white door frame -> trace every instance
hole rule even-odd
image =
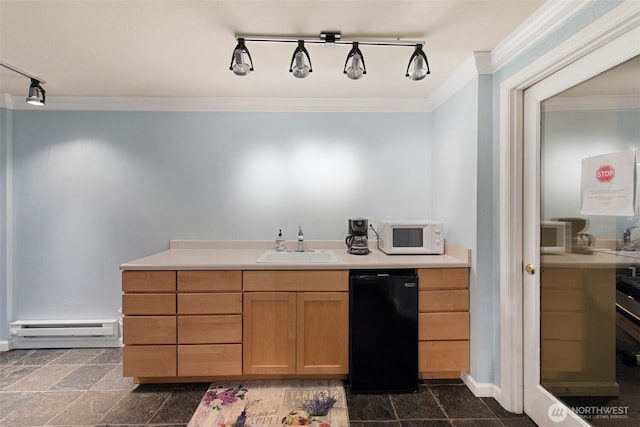
[[[634,29],[640,29],[640,1],[628,0],[531,64],[501,83],[499,91],[500,114],[499,159],[500,164],[499,193],[499,213],[501,226],[499,232],[500,312],[500,388],[495,397],[506,410],[522,413],[524,403],[523,344],[523,208],[523,94],[525,89],[613,41]],[[589,63],[587,67],[591,77],[623,61],[623,57],[630,58],[640,53],[640,46],[631,46],[621,52],[619,62]],[[581,80],[577,79],[576,84],[584,80],[584,75]]]

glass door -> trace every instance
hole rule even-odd
[[[523,239],[524,399],[525,412],[539,425],[640,425],[640,368],[637,364],[640,357],[640,218],[636,172],[640,148],[640,57],[626,58],[615,49],[615,67],[594,74],[591,55],[529,88],[524,94],[524,156]],[[596,52],[595,60],[607,57],[607,52]]]

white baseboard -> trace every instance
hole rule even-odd
[[[13,340],[0,340],[0,352],[5,352],[10,350],[24,348],[22,349],[40,348],[81,348],[85,347],[89,348],[96,347],[123,347],[123,342],[122,337],[118,338],[118,339],[100,343],[94,341],[92,342],[83,342],[79,341],[71,342],[65,342],[62,347],[60,347],[60,343],[56,343],[56,345],[39,343],[39,345],[34,345],[26,346],[16,345]]]
[[[70,337],[69,338],[55,339],[49,339],[45,338],[41,339],[30,339],[28,340],[14,339],[12,345],[12,349],[46,349],[87,348],[121,347],[121,342],[119,338],[96,338]]]
[[[473,394],[477,397],[494,397],[500,394],[500,390],[498,386],[492,383],[479,383],[471,376],[469,372],[461,372],[461,379]]]

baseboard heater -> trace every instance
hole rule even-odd
[[[119,325],[117,319],[92,319],[90,320],[23,320],[12,322],[10,326],[11,348],[58,348],[81,347],[120,347],[119,332]]]

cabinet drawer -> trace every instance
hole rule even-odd
[[[314,271],[304,271],[243,271],[243,290],[248,291],[348,291],[348,270]]]
[[[584,270],[577,268],[548,268],[546,267],[542,269],[541,278],[541,283],[543,287],[548,288],[571,289],[582,289],[584,281]]]
[[[469,311],[469,290],[431,290],[429,291],[419,291],[419,312],[439,312],[462,311]]]
[[[176,288],[176,271],[122,271],[122,290],[125,292],[175,292]]]
[[[124,294],[122,297],[122,307],[124,315],[170,315],[176,313],[176,294]]]
[[[419,285],[420,289],[443,289],[468,288],[469,284],[469,268],[435,268],[431,269],[418,269]]]
[[[178,295],[178,314],[238,314],[242,313],[242,293],[182,293]]]
[[[242,291],[242,271],[178,271],[177,276],[177,288],[179,292],[200,292],[223,291]]]
[[[176,345],[146,345],[142,346],[125,346],[123,349],[123,376],[148,377],[171,377],[176,376],[177,370],[177,362]]]
[[[585,343],[580,341],[558,340],[543,340],[541,347],[541,367],[545,378],[556,376],[564,372],[584,372],[586,365],[586,358],[587,352],[585,348]]]
[[[419,340],[457,340],[469,338],[469,312],[452,312],[450,313],[419,313]]]
[[[126,345],[137,344],[135,345],[146,344],[176,344],[176,320],[175,316],[127,316],[123,318],[123,343]]]
[[[566,340],[581,341],[585,339],[585,331],[586,325],[584,314],[579,312],[543,312],[541,315],[542,323],[541,321],[542,337],[546,340]]]
[[[201,315],[199,316],[178,316],[178,344],[185,344],[224,343],[242,343],[242,315],[221,315],[219,316]]]
[[[585,308],[584,298],[586,293],[582,290],[566,289],[548,289],[543,285],[541,292],[541,311],[555,311],[576,312],[583,311]]]
[[[465,340],[457,341],[425,341],[419,342],[419,372],[423,373],[436,372],[450,372],[465,371],[469,369],[469,341]]]
[[[203,376],[226,375],[242,375],[242,344],[223,344],[221,345],[182,345],[178,346],[178,376]]]

